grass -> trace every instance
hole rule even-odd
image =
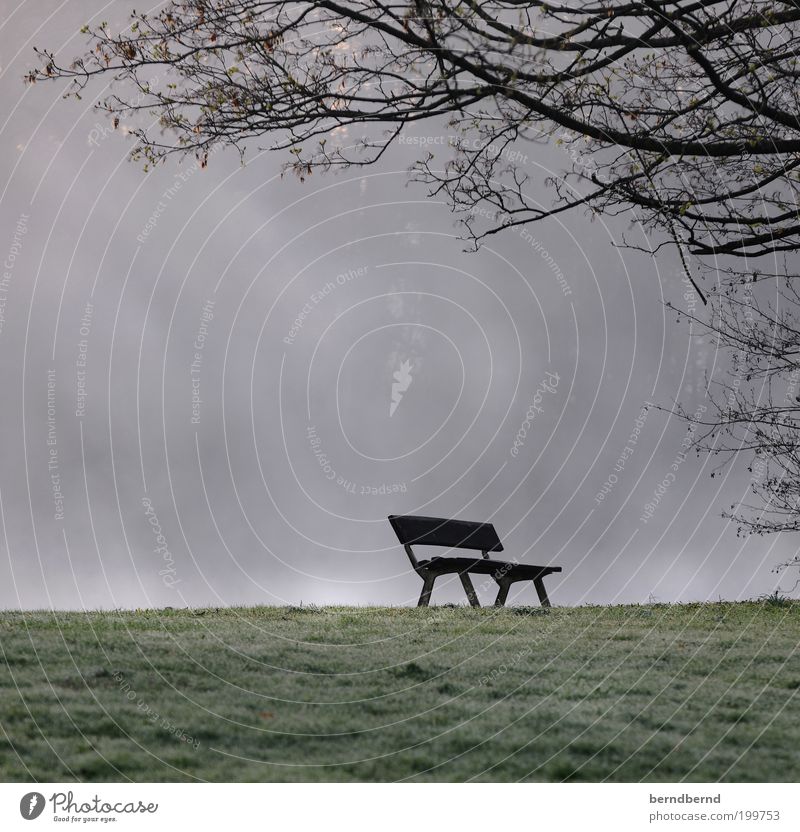
[[[800,776],[800,725],[796,707],[800,681],[800,603],[754,603],[525,609],[265,608],[206,610],[151,610],[86,613],[0,612],[0,781],[396,781],[520,781],[796,781]]]

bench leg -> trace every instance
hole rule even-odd
[[[505,603],[511,583],[511,581],[504,579],[498,579],[499,589],[494,605],[496,607],[503,607]]]
[[[471,606],[476,607],[480,607],[480,604],[469,575],[466,573],[460,573],[460,578],[461,582]]]
[[[549,607],[551,606],[542,578],[536,578],[533,582],[539,598],[542,607]]]
[[[424,578],[423,588],[418,603],[418,607],[428,607],[435,579],[435,575],[426,575]]]

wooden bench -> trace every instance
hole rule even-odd
[[[490,559],[489,552],[503,552],[503,547],[492,524],[412,515],[390,515],[388,518],[414,569],[424,582],[417,606],[428,606],[435,581],[441,575],[457,573],[471,605],[479,608],[480,604],[469,576],[469,573],[491,575],[499,587],[494,606],[504,606],[512,582],[532,580],[542,606],[549,607],[550,603],[543,582],[544,576],[562,571],[561,567],[528,565]],[[481,559],[470,557],[433,557],[427,560],[417,560],[412,545],[440,546],[478,550],[483,554]]]

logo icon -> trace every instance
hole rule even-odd
[[[23,818],[30,820],[37,819],[44,809],[45,803],[45,797],[40,793],[35,791],[25,794],[20,801],[20,812]]]
[[[412,381],[411,370],[411,364],[409,360],[402,362],[399,369],[393,373],[394,382],[391,388],[391,401],[389,411],[389,417],[393,416],[402,398],[403,393],[407,391]]]

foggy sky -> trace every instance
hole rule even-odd
[[[665,299],[686,309],[685,290],[674,254],[662,251],[657,260],[616,246],[624,234],[641,246],[647,242],[630,217],[592,222],[579,211],[493,237],[476,253],[468,251],[447,205],[408,181],[407,169],[422,151],[408,137],[447,137],[444,124],[420,124],[375,167],[298,180],[280,173],[285,156],[252,148],[244,167],[234,152],[217,151],[206,170],[174,159],[148,173],[126,159],[131,143],[85,100],[61,100],[62,87],[21,84],[36,44],[77,56],[86,45],[79,26],[112,15],[102,3],[68,4],[39,1],[3,6],[0,52],[3,109],[0,250],[4,264],[0,287],[1,459],[0,608],[89,608],[255,604],[415,604],[420,586],[385,518],[390,513],[417,513],[494,522],[509,558],[565,568],[548,582],[554,604],[747,599],[774,589],[772,567],[795,552],[789,538],[741,540],[719,514],[746,495],[750,482],[744,458],[712,480],[710,459],[680,456],[687,426],[650,406],[682,401],[690,411],[703,403],[703,372],[720,373],[726,361],[665,312]],[[537,183],[569,165],[561,149],[521,145],[519,162]],[[465,601],[459,582],[440,580],[433,602]],[[516,583],[509,601],[534,603],[532,587]],[[406,386],[391,416],[392,386],[398,371]],[[663,482],[666,491],[648,517],[645,507]],[[535,183],[530,196],[546,204],[551,194]],[[484,587],[482,601],[492,600],[496,588]]]

